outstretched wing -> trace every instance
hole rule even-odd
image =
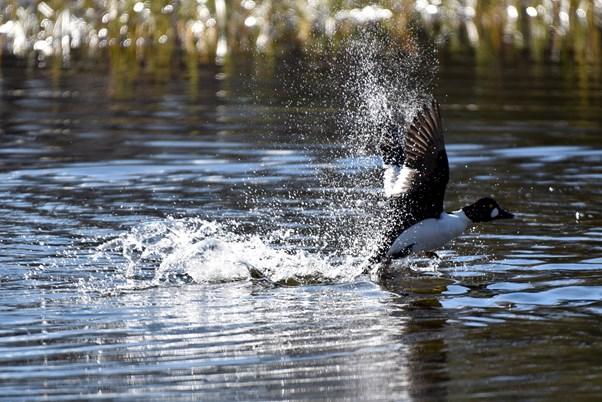
[[[379,144],[385,167],[384,180],[384,186],[385,194],[389,197],[399,197],[405,194],[420,192],[430,190],[434,192],[432,199],[438,198],[438,213],[442,212],[445,188],[449,179],[449,170],[438,102],[434,101],[425,107],[415,116],[402,139],[394,129],[388,130]]]
[[[379,260],[384,256],[395,239],[401,232],[419,221],[430,218],[438,218],[442,212],[446,186],[449,180],[449,168],[442,128],[439,105],[434,101],[422,109],[415,117],[402,138],[396,129],[389,129],[383,136],[379,145],[384,164],[384,190],[388,200],[388,210],[384,230],[376,254],[370,260]]]

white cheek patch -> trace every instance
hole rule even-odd
[[[491,213],[491,218],[494,218],[498,216],[499,215],[499,211],[498,208],[494,208]]]

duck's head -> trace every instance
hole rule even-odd
[[[514,217],[513,214],[501,208],[495,200],[489,197],[485,197],[480,199],[476,202],[463,208],[462,209],[467,217],[474,223],[483,222],[487,222],[500,219],[509,219]]]

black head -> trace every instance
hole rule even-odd
[[[509,219],[515,216],[511,213],[502,209],[494,199],[487,197],[485,197],[470,205],[463,208],[462,209],[468,218],[473,222],[487,222],[499,219]]]

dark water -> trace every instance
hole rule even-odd
[[[205,67],[194,84],[180,77],[165,81],[146,79],[122,88],[105,72],[65,72],[59,80],[47,72],[5,66],[0,79],[0,398],[11,401],[104,399],[141,400],[279,400],[334,399],[338,400],[595,399],[602,390],[602,109],[602,83],[594,78],[574,76],[560,68],[480,69],[454,64],[441,67],[437,93],[442,103],[452,175],[446,202],[450,210],[492,193],[504,207],[518,214],[514,221],[476,228],[439,252],[443,261],[406,260],[395,278],[380,284],[361,274],[361,240],[344,238],[371,229],[364,198],[378,190],[378,184],[359,179],[376,171],[375,158],[342,154],[341,110],[299,93],[294,84],[269,73]],[[274,282],[302,283],[292,287],[249,279],[248,266],[261,267]],[[347,203],[336,204],[342,193]]]

